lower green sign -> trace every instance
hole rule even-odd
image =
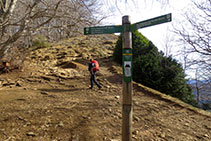
[[[132,80],[132,50],[131,48],[127,49],[129,48],[125,48],[124,47],[122,56],[123,60],[123,78],[125,82],[131,82]]]
[[[103,26],[89,27],[85,27],[84,30],[84,35],[89,35],[89,34],[93,35],[98,34],[109,34],[122,32],[122,30],[123,30],[121,25],[112,25],[110,26]]]

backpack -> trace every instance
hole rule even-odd
[[[90,63],[94,64],[93,68],[91,69],[94,71],[99,71],[99,65],[98,61],[94,60]]]

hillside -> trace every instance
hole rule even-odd
[[[211,98],[211,86],[205,82],[201,81],[201,83],[199,80],[198,85],[200,94],[200,98],[199,101],[200,99],[200,104],[210,104]],[[193,93],[195,96],[196,98],[197,96],[197,91],[196,84],[195,80],[189,81],[191,83],[189,83],[192,89]],[[211,108],[211,107],[209,108],[210,110]]]
[[[56,43],[50,47],[32,51],[28,56],[25,62],[23,71],[14,71],[6,74],[2,74],[0,78],[0,141],[96,141],[121,141],[121,116],[122,83],[121,68],[113,62],[111,57],[117,37],[115,36],[82,36],[73,38]],[[183,141],[187,141],[200,140],[207,141],[211,140],[211,113],[194,108],[182,102],[139,84],[133,83],[133,141],[172,141],[176,140]],[[88,59],[92,57],[100,61],[100,71],[97,77],[104,88],[98,90],[97,86],[92,90],[88,89],[89,85],[89,74],[87,70]]]

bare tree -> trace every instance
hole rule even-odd
[[[140,0],[103,0],[105,5],[107,5],[107,6],[110,11],[114,11],[116,10],[120,12],[121,14],[121,10],[120,6],[122,2],[124,2],[126,7],[131,10],[135,10],[133,9],[134,8],[130,9],[131,5],[128,4],[130,3],[134,4],[131,6],[135,6],[136,9],[138,9],[138,2],[139,4]],[[145,4],[149,2],[152,4],[156,2],[159,2],[161,5],[161,7],[165,7],[167,4],[168,6],[169,0],[152,0],[150,1],[142,0]]]
[[[165,56],[168,57],[172,55],[173,47],[175,45],[172,44],[174,40],[174,39],[168,32],[165,36],[163,43],[163,51]]]
[[[195,77],[195,85],[197,100],[198,105],[200,102],[200,91],[203,87],[203,85],[201,86],[199,78],[198,80],[199,73],[198,75],[198,71],[196,68]]]
[[[17,0],[0,0],[0,59],[3,57],[5,53],[10,57],[6,59],[10,61],[13,56],[9,55],[15,46],[18,50],[22,49],[25,43],[29,44],[32,40],[32,36],[41,35],[48,38],[48,39],[57,40],[57,38],[61,38],[73,36],[79,34],[83,32],[83,27],[88,24],[89,25],[93,25],[98,23],[107,16],[101,15],[96,12],[100,11],[100,3],[96,0]]]
[[[184,20],[180,26],[175,28],[175,33],[179,36],[179,40],[185,47],[186,48],[182,48],[186,55],[187,56],[189,56],[188,61],[189,68],[196,69],[197,69],[197,74],[200,74],[200,78],[197,79],[203,79],[208,81],[208,83],[211,79],[211,39],[211,0],[202,0],[198,2],[192,1],[193,5],[185,14],[185,23]],[[190,57],[194,55],[194,57],[190,58]]]
[[[95,25],[99,23],[104,19],[106,18],[106,15],[101,14],[103,13],[97,13],[101,11],[100,9],[101,5],[95,0],[88,0],[86,1],[68,1],[64,2],[58,11],[57,14],[52,22],[50,22],[47,28],[51,27],[51,30],[46,32],[51,36],[55,35],[60,38],[61,38],[74,36],[82,33],[84,25],[88,26]]]
[[[10,0],[12,1],[5,0],[1,0],[0,3],[0,18],[2,23],[3,21],[4,20],[13,13],[14,10],[17,2],[17,0]]]

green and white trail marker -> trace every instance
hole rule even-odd
[[[123,60],[123,78],[126,83],[127,81],[127,83],[132,81],[132,49],[130,48],[125,48],[124,47],[122,56]]]

